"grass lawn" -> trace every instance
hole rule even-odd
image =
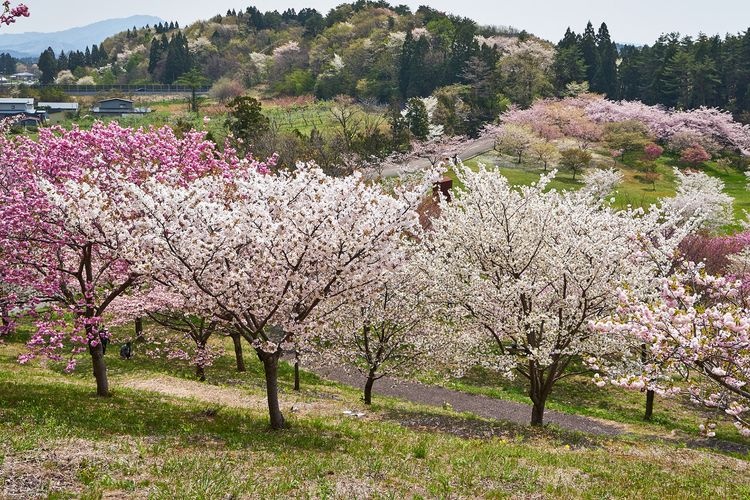
[[[534,430],[376,396],[374,407],[367,409],[359,402],[359,391],[321,380],[310,374],[303,374],[301,394],[291,390],[292,370],[286,364],[281,371],[281,401],[291,428],[277,433],[268,430],[259,363],[247,353],[248,373],[233,372],[233,359],[227,355],[207,370],[207,383],[194,382],[189,366],[137,356],[128,362],[107,354],[113,397],[96,399],[87,361],[72,375],[63,374],[59,363],[19,365],[14,360],[22,348],[22,336],[16,336],[0,348],[0,496],[67,498],[137,497],[170,498],[304,497],[327,498],[496,498],[538,496],[548,498],[654,497],[675,498],[745,498],[750,496],[750,479],[746,460],[654,440],[638,434],[614,438],[600,438],[550,429]],[[360,420],[342,414],[346,408],[366,413]]]
[[[629,205],[636,207],[646,207],[657,202],[660,198],[674,196],[676,186],[673,168],[679,166],[676,157],[666,155],[656,160],[656,170],[661,176],[653,185],[640,180],[639,159],[638,154],[626,154],[624,161],[617,161],[616,166],[624,173],[624,180],[615,193],[614,207],[623,208]],[[725,192],[735,199],[734,208],[736,220],[744,219],[743,210],[750,210],[750,192],[747,188],[747,179],[743,172],[731,167],[724,168],[714,161],[709,161],[699,168],[709,175],[719,178],[725,183]],[[465,162],[469,167],[476,168],[481,162],[489,167],[497,165],[501,173],[514,185],[528,185],[539,180],[540,175],[544,173],[542,169],[524,163],[518,164],[506,156],[501,156],[494,152],[488,152]],[[560,189],[579,189],[582,185],[580,173],[574,180],[570,172],[561,170],[550,184],[550,188]],[[602,162],[616,165],[610,158]],[[455,181],[455,174],[449,173]],[[727,229],[737,230],[739,226]]]

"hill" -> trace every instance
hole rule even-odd
[[[57,54],[61,51],[81,50],[90,45],[99,43],[104,39],[115,34],[131,28],[135,26],[140,27],[161,22],[160,18],[152,16],[136,15],[125,18],[109,19],[84,26],[51,33],[31,32],[16,34],[0,34],[0,53],[9,53],[13,56],[19,58],[30,57],[37,58],[41,52],[51,46]]]
[[[173,362],[151,360],[142,354],[131,360],[111,359],[111,372],[117,388],[111,398],[94,398],[82,367],[79,375],[64,375],[60,364],[20,366],[16,360],[23,339],[14,337],[0,351],[0,405],[3,409],[0,437],[0,496],[4,498],[275,498],[294,497],[317,498],[653,498],[747,498],[750,490],[746,461],[705,449],[689,449],[680,438],[699,448],[695,440],[657,424],[626,426],[627,434],[606,437],[553,429],[539,430],[378,395],[371,409],[360,403],[358,391],[302,371],[302,391],[292,391],[293,368],[284,362],[279,369],[284,407],[289,410],[290,429],[276,433],[266,430],[261,363],[249,360],[246,373],[234,372],[232,355],[220,358],[204,383],[191,380],[192,373]]]

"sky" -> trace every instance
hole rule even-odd
[[[596,27],[604,20],[616,42],[641,44],[652,43],[661,33],[678,32],[695,36],[700,32],[712,35],[744,31],[750,27],[750,0],[461,0],[414,1],[404,0],[392,0],[393,4],[406,4],[415,9],[422,4],[428,4],[433,8],[472,18],[480,24],[507,25],[526,30],[548,40],[559,41],[567,26],[580,33],[590,19]],[[324,14],[343,0],[264,0],[252,2],[233,0],[123,0],[23,0],[31,12],[31,17],[19,20],[14,26],[0,28],[0,33],[19,33],[29,31],[57,31],[105,19],[135,15],[154,15],[166,20],[175,20],[184,25],[199,19],[206,19],[232,8],[239,9],[253,4],[262,11],[310,7],[316,8]]]

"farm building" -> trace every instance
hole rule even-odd
[[[121,98],[111,98],[99,101],[96,106],[92,107],[92,112],[96,115],[116,115],[139,114],[145,114],[151,112],[150,108],[136,108],[132,100]]]

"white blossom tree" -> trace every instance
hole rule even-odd
[[[395,375],[407,375],[432,364],[430,353],[441,348],[444,337],[436,324],[437,308],[429,293],[428,283],[407,264],[390,275],[377,289],[368,302],[345,304],[331,318],[330,324],[321,330],[317,342],[321,359],[327,364],[339,366],[344,363],[344,369],[353,369],[362,374],[365,379],[363,399],[366,404],[371,404],[373,384],[383,377]]]
[[[513,188],[498,171],[458,169],[456,174],[464,188],[457,190],[453,203],[442,202],[440,217],[433,221],[434,232],[424,242],[421,265],[435,284],[435,293],[453,310],[455,324],[448,333],[455,345],[452,351],[492,369],[523,376],[528,382],[528,394],[533,403],[531,424],[542,425],[545,405],[555,383],[567,375],[570,362],[578,356],[609,356],[624,347],[605,336],[592,334],[587,322],[610,312],[617,302],[617,283],[638,291],[648,285],[688,229],[674,224],[675,218],[666,217],[655,207],[647,213],[641,210],[614,211],[586,192],[545,191],[554,174],[542,177],[535,186]]]
[[[315,311],[323,303],[329,312],[347,301],[369,300],[370,290],[382,282],[383,274],[396,267],[403,257],[399,244],[403,234],[418,224],[416,207],[429,184],[397,189],[396,196],[385,194],[380,187],[364,183],[358,174],[342,178],[329,177],[318,168],[299,165],[295,173],[253,174],[229,183],[223,176],[203,179],[180,189],[144,189],[132,186],[133,200],[147,215],[140,227],[142,244],[133,257],[142,273],[155,277],[171,290],[191,299],[190,312],[203,317],[218,317],[253,341],[253,346],[264,367],[271,427],[276,430],[285,426],[279,406],[277,379],[278,362],[285,350],[305,341],[312,326],[326,318]]]
[[[683,172],[675,167],[674,172],[678,184],[676,197],[665,199],[663,203],[666,209],[681,214],[686,220],[692,217],[700,217],[703,221],[704,228],[715,229],[733,222],[733,198],[724,192],[725,185],[721,180],[699,171],[688,170]]]

